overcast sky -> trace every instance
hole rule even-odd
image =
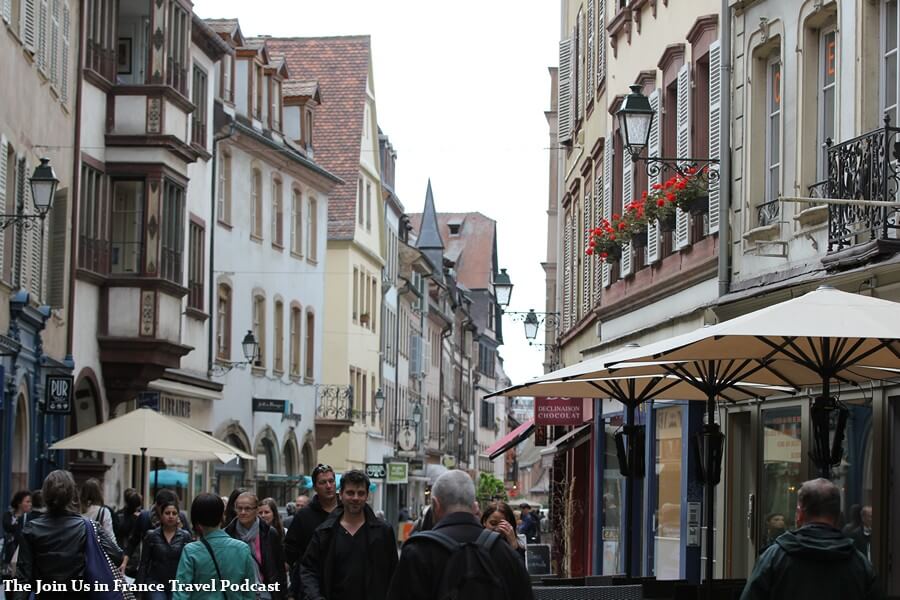
[[[499,266],[507,268],[514,284],[510,311],[545,310],[544,274],[540,264],[546,257],[546,209],[548,198],[548,127],[543,113],[550,108],[550,67],[558,62],[559,3],[552,0],[345,0],[341,1],[275,0],[194,0],[195,13],[204,18],[238,18],[244,35],[300,36],[371,35],[378,123],[397,151],[396,190],[408,213],[421,212],[427,182],[430,177],[438,212],[479,211],[497,221]],[[512,321],[504,317],[504,346],[501,351],[508,374],[514,383],[542,373],[542,352],[526,344],[521,323]]]

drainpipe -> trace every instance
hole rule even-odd
[[[208,282],[209,280],[208,302],[210,314],[210,323],[208,329],[208,372],[212,371],[214,356],[214,340],[213,331],[216,320],[215,293],[217,288],[214,277],[215,272],[214,265],[215,254],[214,249],[215,232],[217,227],[216,215],[217,199],[217,153],[218,143],[233,136],[235,132],[234,122],[230,120],[228,132],[223,135],[214,135],[211,160],[212,164],[212,182],[210,222],[209,269]]]
[[[731,38],[732,24],[729,0],[721,0],[721,51],[722,55],[720,93],[721,103],[720,148],[723,155],[720,167],[720,185],[718,259],[718,271],[719,297],[726,295],[730,288],[730,267],[729,262],[731,239],[730,218],[731,190],[731,85],[732,63],[732,42]]]

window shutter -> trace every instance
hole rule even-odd
[[[7,176],[7,163],[8,143],[5,136],[0,135],[0,214],[11,214],[13,210],[7,210],[7,201],[6,194],[8,177]],[[0,229],[0,277],[5,269],[6,261],[12,260],[12,257],[7,257],[2,250],[5,248],[5,229]]]
[[[622,188],[622,196],[623,214],[624,212],[624,207],[633,200],[633,162],[629,153],[623,146],[622,155],[622,179],[623,183]],[[620,277],[623,278],[631,274],[632,268],[632,247],[630,242],[622,248]]]
[[[32,263],[31,259],[32,249],[31,239],[33,230],[26,230],[22,228],[17,228],[16,241],[18,264],[14,264],[13,269],[16,274],[18,287],[31,291],[31,273]],[[28,210],[31,204],[31,196],[29,187],[26,182],[28,169],[25,157],[19,157],[17,163],[17,175],[16,179],[17,195],[17,206],[21,206],[24,210]]]
[[[51,81],[54,85],[58,85],[59,81],[59,66],[60,28],[60,0],[52,0],[51,27],[50,42],[50,77]]]
[[[37,10],[35,4],[39,0],[23,0],[22,9],[22,24],[21,29],[23,36],[23,41],[26,48],[34,54],[36,47]]]
[[[571,140],[572,119],[571,92],[572,42],[571,38],[560,41],[559,52],[558,85],[558,104],[557,108],[558,124],[558,142],[562,144]]]
[[[632,274],[633,260],[632,262],[633,249],[630,240],[622,249],[620,276],[622,279]]]
[[[598,227],[603,217],[603,184],[602,165],[595,163],[595,173],[593,197],[594,207],[594,227]],[[600,260],[597,256],[593,256],[593,302],[596,306],[600,301],[604,262]]]
[[[681,159],[690,157],[690,116],[689,101],[690,93],[690,63],[685,63],[679,71],[677,78],[677,96],[676,119],[677,132],[676,137],[677,158]],[[689,215],[679,209],[676,209],[675,249],[682,249],[688,246],[690,242],[689,229]]]
[[[661,114],[660,107],[660,103],[661,97],[658,89],[652,92],[649,97],[649,102],[654,115],[648,138],[648,156],[660,156],[660,143],[659,126]],[[647,249],[648,263],[652,264],[656,262],[660,259],[661,242],[658,222],[654,221],[648,224],[648,244]],[[661,182],[661,173],[657,172],[649,176],[648,181],[652,192],[652,186]]]
[[[68,100],[68,82],[69,60],[69,52],[70,12],[68,6],[64,2],[63,9],[63,23],[61,63],[61,75],[59,84],[61,99],[65,104]]]
[[[587,62],[585,68],[586,79],[585,94],[586,102],[592,98],[594,87],[593,81],[594,69],[594,55],[595,33],[595,9],[594,11],[595,0],[588,0],[587,13]]]
[[[613,149],[612,138],[607,137],[605,143],[603,173],[603,218],[610,220],[612,215],[612,181],[613,159]],[[611,268],[608,262],[604,262],[603,266],[602,279],[603,286],[608,287],[611,283]]]
[[[12,0],[2,0],[2,17],[5,22],[9,23],[11,19],[11,6]]]
[[[583,251],[580,242],[579,228],[580,220],[577,200],[573,200],[574,207],[571,224],[572,250],[572,285],[571,289],[572,323],[573,326],[580,318],[582,314],[582,309],[579,295],[580,265],[582,261]]]
[[[48,0],[39,0],[40,4],[39,8],[38,29],[36,36],[37,44],[36,61],[38,68],[42,73],[46,74],[48,63],[48,46],[47,41],[48,35],[49,15]]]
[[[53,308],[63,308],[65,299],[66,245],[67,224],[68,220],[67,209],[68,193],[63,189],[55,194],[53,206],[50,216],[50,234],[47,265],[48,265],[47,289],[47,303]]]
[[[584,204],[582,214],[583,232],[583,243],[579,250],[579,256],[582,263],[582,314],[587,314],[591,306],[591,261],[584,251],[587,246],[591,236],[590,232],[592,227],[592,201],[590,179],[584,179]]]
[[[606,27],[606,0],[597,0],[597,38],[596,42],[597,52],[597,84],[598,86],[604,81],[606,73],[606,57],[607,53],[606,42],[607,38]]]
[[[571,302],[570,298],[572,265],[571,264],[571,248],[572,244],[571,235],[571,218],[570,213],[567,213],[564,223],[564,249],[563,295],[563,331],[568,330],[571,323]]]
[[[709,56],[709,156],[714,159],[721,159],[721,64],[722,60],[720,43],[717,39],[710,45]],[[720,183],[718,177],[710,177],[709,192],[709,233],[719,232],[720,224],[719,204],[720,200]],[[718,175],[719,165],[710,165],[710,170],[715,169]]]

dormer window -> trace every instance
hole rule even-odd
[[[258,120],[262,120],[263,92],[264,78],[262,65],[255,63],[253,72],[255,92],[255,102],[252,111],[252,116]]]
[[[278,80],[273,78],[271,82],[270,113],[271,117],[272,129],[279,132],[282,132],[282,83]]]
[[[448,223],[449,233],[452,236],[459,236],[461,228],[461,223]]]
[[[304,126],[303,137],[304,145],[307,149],[311,149],[313,145],[313,112],[310,108],[305,110]]]

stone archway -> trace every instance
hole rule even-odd
[[[11,458],[11,494],[19,490],[29,489],[29,467],[31,462],[30,451],[30,414],[28,408],[29,404],[28,400],[27,387],[23,386],[16,397],[14,419],[15,426],[13,434]]]
[[[297,446],[296,435],[292,429],[287,436],[282,452],[284,464],[284,473],[290,477],[294,477],[300,474],[299,454]]]
[[[76,379],[74,394],[74,402],[72,415],[67,419],[68,436],[84,431],[104,421],[101,409],[102,405],[102,399],[95,373],[89,368],[84,368]],[[96,478],[102,481],[109,466],[104,463],[104,457],[102,453],[83,450],[72,450],[67,453],[68,465],[76,481],[80,483],[89,478]]]
[[[252,482],[252,461],[242,461],[238,457],[225,464],[216,464],[213,469],[214,473],[213,488],[219,495],[228,496],[235,488],[246,487]],[[251,450],[249,439],[245,431],[237,421],[232,420],[220,426],[214,437],[221,439],[232,446],[250,454]]]

